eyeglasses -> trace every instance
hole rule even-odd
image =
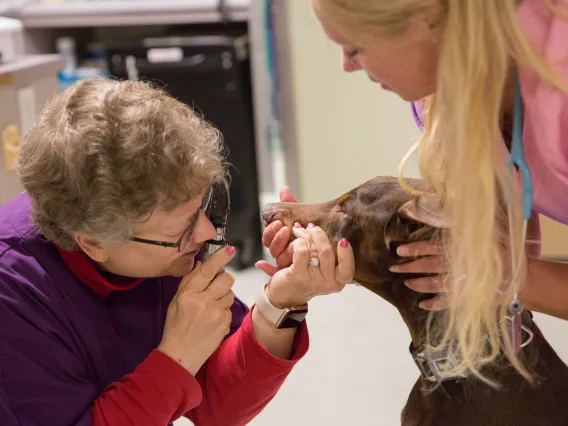
[[[136,242],[170,248],[177,248],[177,252],[183,252],[189,244],[201,212],[206,211],[210,204],[212,192],[210,187],[206,192],[206,194],[203,199],[200,207],[195,214],[191,217],[189,225],[182,234],[181,236],[175,243],[163,241],[153,240],[135,237],[131,237],[130,240]]]

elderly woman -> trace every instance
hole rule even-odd
[[[203,263],[193,261],[203,242],[215,236],[214,228],[203,213],[210,183],[225,176],[221,142],[218,133],[186,106],[146,84],[88,78],[52,100],[22,144],[19,171],[26,192],[0,208],[0,422],[2,426],[31,425],[164,426],[185,415],[197,425],[245,425],[266,406],[308,347],[308,334],[304,318],[312,296],[340,291],[351,279],[354,267],[353,252],[345,239],[337,246],[338,262],[326,235],[318,227],[297,228],[292,265],[275,273],[259,293],[256,305],[250,310],[232,294],[233,276],[221,271],[236,251],[228,246]],[[309,266],[309,258],[319,256],[320,266]]]

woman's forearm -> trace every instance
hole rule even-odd
[[[255,306],[252,313],[252,320],[256,337],[259,343],[274,356],[283,359],[290,359],[293,354],[293,346],[297,328],[285,329],[278,329],[266,319],[262,315]]]
[[[543,313],[563,319],[568,320],[568,264],[546,261],[535,259],[530,259],[528,263],[528,270],[527,281],[520,294],[521,301],[527,309],[534,311]]]

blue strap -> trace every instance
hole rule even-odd
[[[523,145],[523,109],[519,78],[518,75],[516,79],[515,90],[514,119],[513,130],[513,134],[510,155],[508,161],[508,166],[512,168],[512,165],[516,165],[521,173],[523,188],[522,192],[523,218],[527,220],[531,217],[533,197],[533,184],[529,168],[525,160]]]

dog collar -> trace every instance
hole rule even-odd
[[[421,376],[426,380],[436,383],[441,383],[447,381],[459,381],[468,378],[472,373],[468,370],[461,373],[453,373],[460,362],[459,353],[454,346],[448,345],[437,350],[427,347],[419,352],[416,348],[413,342],[411,342],[409,349],[411,355],[420,372]],[[534,337],[533,331],[523,325],[522,327],[525,337],[521,346],[523,348],[530,344]],[[513,322],[512,317],[504,316],[501,322],[506,321],[508,326],[512,326]],[[505,345],[501,334],[501,354],[505,354]]]
[[[434,350],[428,347],[419,352],[412,341],[409,348],[411,355],[423,378],[431,382],[435,382],[440,383],[451,380],[458,381],[468,377],[472,374],[468,371],[461,374],[450,374],[450,372],[455,370],[459,362],[457,351],[450,346],[446,346],[438,350]]]

